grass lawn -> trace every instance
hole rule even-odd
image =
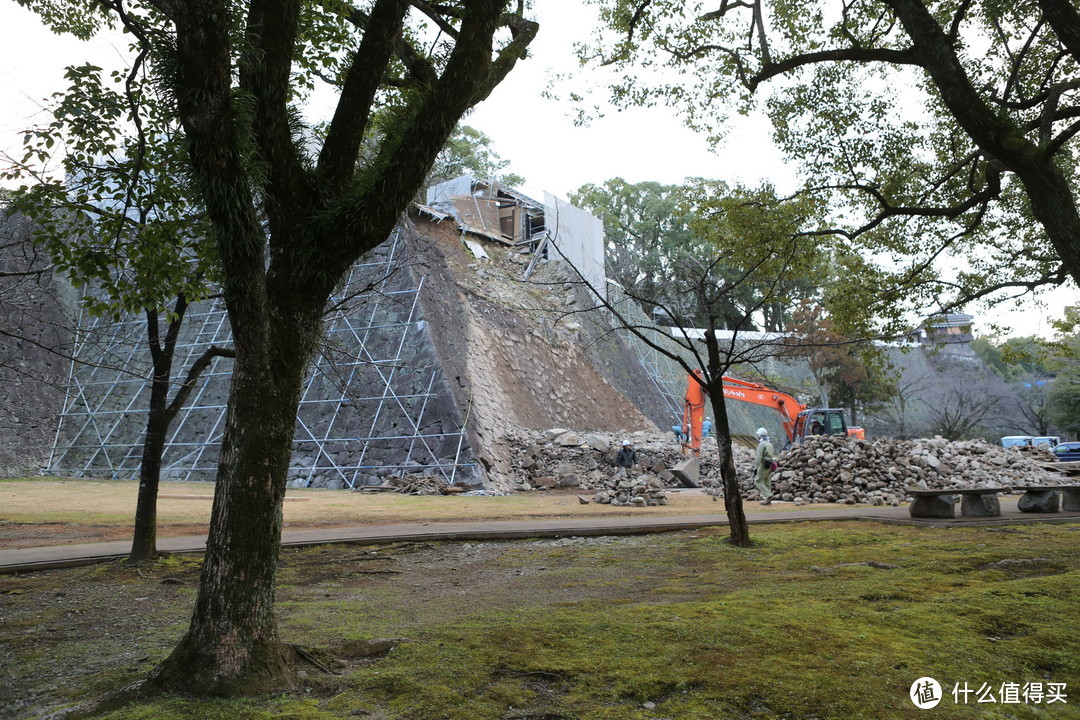
[[[642,536],[469,543],[406,543],[380,547],[324,546],[284,550],[279,571],[278,612],[281,634],[324,666],[302,663],[294,690],[250,700],[198,701],[174,696],[123,708],[103,717],[119,719],[244,718],[430,720],[714,720],[724,718],[846,719],[851,718],[1080,718],[1080,524],[934,529],[859,522],[819,522],[753,527],[754,548],[736,549],[724,542],[726,528]],[[198,558],[178,556],[135,567],[120,563],[0,578],[0,698],[0,715],[26,716],[122,686],[160,662],[185,628],[197,584]],[[918,710],[907,696],[914,680],[935,677],[945,697],[933,710]],[[363,640],[406,638],[380,657],[366,657]],[[965,685],[973,692],[959,705],[952,691]],[[1026,687],[1029,696],[1003,702]],[[1067,702],[1048,702],[1051,689]]]

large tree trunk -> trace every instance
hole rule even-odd
[[[223,696],[255,693],[274,689],[292,677],[291,654],[278,637],[274,615],[275,579],[282,527],[282,505],[303,376],[317,336],[319,311],[271,314],[262,346],[244,347],[239,334],[209,538],[195,607],[187,635],[149,681],[151,685],[200,695]]]
[[[467,4],[455,44],[440,77],[426,62],[412,69],[424,76],[404,122],[383,144],[378,160],[357,181],[355,165],[366,132],[360,114],[369,111],[392,60],[393,38],[399,40],[405,0],[377,0],[365,21],[365,32],[350,69],[324,150],[314,174],[298,153],[288,103],[301,8],[299,0],[251,0],[244,43],[250,55],[239,63],[240,83],[250,103],[234,103],[230,28],[224,21],[234,10],[222,0],[182,0],[169,4],[176,27],[176,95],[194,173],[215,233],[223,271],[223,293],[234,339],[235,359],[209,538],[196,604],[189,629],[177,648],[147,681],[148,686],[201,695],[251,694],[279,687],[291,674],[291,657],[278,637],[273,611],[275,577],[281,533],[281,514],[302,379],[314,351],[322,308],[338,279],[361,254],[385,240],[419,186],[437,154],[466,110],[487,95],[523,54],[537,27],[532,22],[512,22],[512,39],[492,61],[492,38],[503,21],[506,0],[474,0]]]

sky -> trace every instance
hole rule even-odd
[[[672,111],[663,107],[608,112],[585,127],[574,125],[575,108],[565,99],[543,97],[553,75],[577,70],[573,44],[588,40],[596,25],[594,8],[576,3],[539,1],[535,10],[542,29],[530,48],[532,57],[520,63],[503,83],[463,121],[491,137],[494,151],[511,163],[507,169],[527,179],[521,190],[533,198],[542,198],[545,191],[564,198],[582,185],[620,177],[630,182],[653,181],[675,185],[688,177],[704,177],[754,184],[768,179],[783,190],[793,188],[795,173],[771,143],[768,124],[763,118],[735,116],[725,146],[713,151],[703,137],[684,127]],[[123,38],[94,39],[88,43],[53,35],[40,24],[35,15],[9,0],[0,3],[0,27],[4,28],[5,42],[0,44],[0,153],[18,155],[23,129],[43,119],[41,108],[49,94],[64,89],[63,67],[87,60],[106,67],[117,66],[125,45]],[[1080,292],[1063,290],[1049,297],[1049,308],[1026,303],[1020,310],[995,310],[992,317],[1014,327],[1013,334],[1050,334],[1049,320],[1061,317],[1064,304],[1080,305]],[[600,85],[594,75],[578,74],[576,81],[584,87]],[[979,330],[991,314],[973,307]]]

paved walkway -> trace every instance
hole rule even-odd
[[[282,546],[299,546],[332,543],[380,544],[407,541],[483,540],[649,533],[727,525],[726,515],[719,515],[586,517],[568,519],[368,525],[283,532]],[[1080,522],[1080,513],[1066,512],[1039,515],[1017,512],[1015,498],[1001,498],[1002,516],[993,518],[915,519],[910,517],[907,507],[862,507],[815,509],[813,505],[787,510],[784,502],[766,510],[755,502],[744,503],[748,524],[760,524],[811,521],[865,520],[896,524],[909,524],[936,527],[971,525],[994,525],[1037,522]],[[82,565],[126,557],[130,548],[130,540],[0,550],[0,575]],[[207,536],[158,538],[158,550],[177,553],[203,552]]]

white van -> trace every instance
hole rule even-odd
[[[1052,448],[1059,443],[1059,438],[1055,436],[1007,436],[1001,438],[1001,445],[1006,448],[1017,446],[1040,446]]]

